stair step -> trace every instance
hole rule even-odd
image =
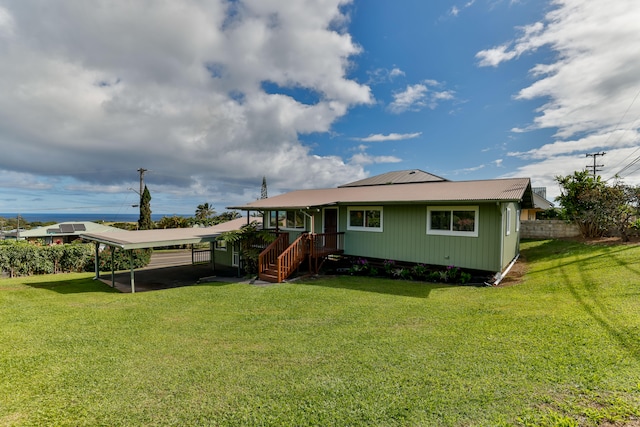
[[[274,274],[269,274],[265,272],[259,274],[259,278],[262,280],[274,283],[278,283],[278,279],[277,272]]]

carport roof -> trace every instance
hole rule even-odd
[[[194,228],[157,229],[147,230],[125,231],[114,233],[85,233],[80,236],[84,239],[128,250],[187,244],[194,244],[214,241],[218,237],[224,232],[237,230],[247,223],[247,218],[243,217],[210,227]],[[250,218],[251,222],[256,221],[260,222],[263,220],[259,217],[254,218]]]

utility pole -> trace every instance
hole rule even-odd
[[[138,195],[139,193],[141,200],[144,188],[144,175],[147,170],[148,169],[140,168],[136,171],[138,171],[140,175],[140,189]]]
[[[588,165],[587,168],[592,170],[592,173],[595,181],[596,177],[597,172],[602,170],[601,168],[605,166],[597,164],[597,157],[599,156],[603,156],[607,153],[605,152],[598,152],[596,153],[588,153],[587,152],[586,157],[593,157],[593,165]]]

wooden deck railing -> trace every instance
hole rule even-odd
[[[310,254],[312,258],[320,258],[332,254],[338,253],[344,251],[344,232],[338,232],[336,233],[325,233],[315,234],[311,236]]]
[[[286,279],[304,260],[309,251],[309,235],[305,233],[299,236],[295,241],[278,256],[277,261],[278,268],[277,271],[277,279],[279,283]]]
[[[259,277],[266,280],[281,282],[288,278],[308,256],[310,271],[317,273],[323,258],[328,255],[342,252],[344,248],[344,232],[339,233],[301,234],[291,245],[287,245],[288,235],[279,237],[260,254],[258,263]]]
[[[259,275],[264,273],[272,266],[276,266],[278,263],[278,257],[287,247],[289,238],[288,233],[283,233],[278,235],[274,241],[270,244],[260,253],[258,261],[258,271]]]

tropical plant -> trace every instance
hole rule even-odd
[[[262,229],[260,223],[254,221],[249,224],[243,226],[238,230],[230,231],[222,233],[219,239],[224,241],[228,244],[236,244],[240,245],[240,250],[244,264],[245,273],[252,275],[257,273],[258,269],[258,261],[259,255],[263,248],[275,240],[276,236],[267,230]]]
[[[208,225],[209,220],[210,222],[211,217],[215,215],[215,211],[212,205],[208,203],[204,203],[197,206],[195,213],[195,218],[197,223],[202,224]]]
[[[171,216],[163,216],[157,223],[157,228],[167,229],[168,228],[187,228],[191,226],[189,219],[176,215]]]

